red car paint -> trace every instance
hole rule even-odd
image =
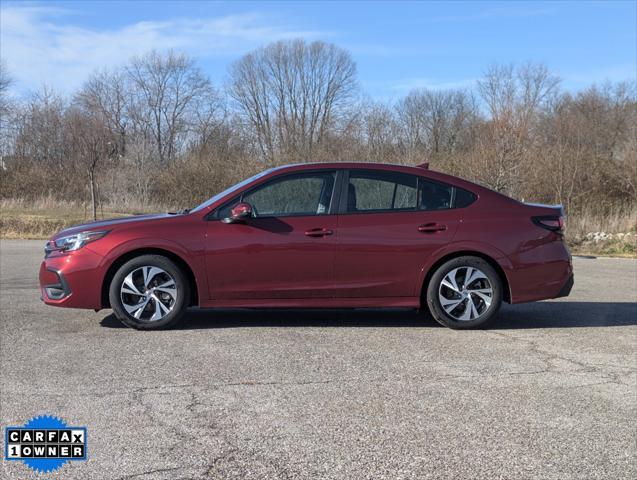
[[[108,307],[108,285],[117,267],[135,255],[153,252],[169,256],[187,272],[192,284],[193,304],[202,307],[421,307],[423,286],[434,267],[452,256],[474,254],[489,260],[499,271],[506,289],[506,301],[517,303],[557,297],[572,276],[571,258],[561,234],[538,226],[531,217],[555,216],[558,211],[553,207],[524,204],[467,181],[420,167],[354,163],[322,163],[285,166],[265,172],[216,197],[189,213],[149,215],[102,221],[72,227],[55,235],[52,240],[83,231],[109,230],[105,236],[75,251],[49,253],[39,269],[42,298],[46,304],[64,307],[98,309]],[[217,219],[207,219],[210,213],[240,194],[275,177],[297,172],[321,170],[398,172],[461,188],[474,194],[478,199],[464,208],[427,211],[401,211],[381,213],[340,213],[307,216],[252,218],[244,223],[225,223]],[[45,287],[61,281],[66,285],[65,297],[58,299],[49,298]]]

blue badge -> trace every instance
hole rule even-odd
[[[5,427],[5,460],[21,460],[36,472],[47,473],[57,470],[69,460],[77,461],[87,459],[87,427],[71,427],[59,418],[52,416],[39,416],[31,419],[22,427]]]

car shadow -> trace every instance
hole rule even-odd
[[[184,318],[176,328],[178,330],[251,327],[426,327],[436,328],[441,326],[428,315],[423,315],[411,310],[390,310],[370,309],[342,310],[326,309],[292,310],[288,309],[276,310],[233,309],[229,310],[207,309],[189,309]],[[637,303],[546,301],[519,305],[504,305],[497,320],[490,328],[495,330],[509,329],[566,328],[605,327],[637,325]],[[100,323],[104,328],[127,328],[111,313],[103,318]]]

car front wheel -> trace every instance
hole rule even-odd
[[[464,329],[485,327],[495,319],[502,302],[502,283],[498,274],[491,265],[481,258],[469,256],[454,258],[440,266],[433,274],[427,288],[426,296],[429,309],[435,320],[441,324],[453,329]]]
[[[144,255],[132,259],[121,266],[114,276],[109,289],[109,295],[110,303],[116,317],[126,325],[136,329],[150,330],[173,327],[182,317],[188,304],[187,300],[189,296],[188,284],[182,272],[177,265],[167,258],[159,255]]]

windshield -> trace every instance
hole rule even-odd
[[[242,181],[217,194],[196,207],[190,211],[192,213],[197,212],[206,208],[222,198],[240,189],[244,186],[259,178],[260,178],[271,172],[272,168],[264,171]]]

